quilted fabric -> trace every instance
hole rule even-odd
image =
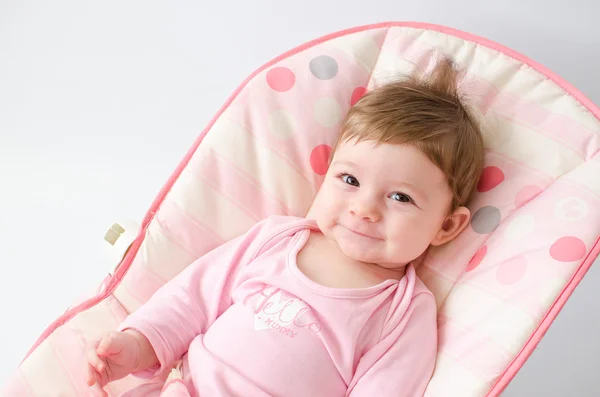
[[[96,296],[69,311],[47,330],[7,385],[2,396],[81,396],[87,393],[81,374],[83,343],[115,325],[145,302],[157,289],[202,254],[249,229],[257,221],[271,214],[305,215],[326,171],[328,157],[344,114],[368,89],[419,70],[428,71],[441,53],[451,56],[465,72],[459,89],[469,97],[482,121],[487,152],[485,168],[470,208],[473,214],[471,225],[452,243],[429,251],[418,273],[438,299],[440,347],[436,369],[426,396],[497,396],[524,362],[600,250],[600,111],[577,91],[549,71],[522,56],[489,41],[443,27],[422,24],[388,23],[352,29],[315,40],[280,56],[253,74],[233,95],[191,148],[148,212],[142,231],[115,275]],[[125,390],[140,380],[127,378],[111,386],[111,396]]]

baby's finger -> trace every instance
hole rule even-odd
[[[89,364],[88,363],[85,367],[85,375],[86,383],[88,386],[92,386],[96,382],[95,371],[93,367]]]
[[[86,380],[86,384],[91,387],[92,386],[96,383],[97,383],[101,386],[105,385],[106,384],[105,379],[105,374],[104,372],[100,373],[95,370],[95,368],[88,364],[86,367],[86,375],[85,373]]]
[[[97,355],[96,350],[95,348],[89,348],[87,351],[87,356],[89,365],[90,365],[98,372],[102,372],[104,369],[105,365],[102,359]]]
[[[102,339],[98,345],[96,351],[98,355],[102,356],[106,356],[110,355],[117,354],[123,350],[122,342],[120,340],[120,336],[121,336],[119,332],[112,332]]]

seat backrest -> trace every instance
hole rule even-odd
[[[203,132],[154,203],[144,223],[145,235],[140,247],[129,254],[116,275],[122,278],[114,294],[129,313],[139,307],[160,287],[200,255],[249,229],[254,223],[272,214],[304,215],[326,172],[328,157],[345,113],[365,91],[392,79],[402,78],[417,69],[428,70],[441,53],[451,56],[465,72],[460,89],[477,109],[483,126],[487,153],[484,173],[470,207],[473,215],[471,224],[456,240],[438,249],[430,249],[418,273],[435,295],[439,310],[440,347],[436,370],[426,396],[474,396],[497,395],[526,359],[598,253],[600,229],[600,111],[572,87],[541,66],[512,51],[483,39],[442,27],[420,24],[387,23],[348,30],[315,40],[272,60],[243,83]]]

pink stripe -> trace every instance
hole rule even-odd
[[[206,225],[193,217],[168,199],[163,204],[157,216],[157,221],[165,233],[169,237],[194,257],[197,258],[221,244],[226,242]]]
[[[505,162],[521,168],[526,171],[528,175],[534,176],[540,180],[545,182],[544,189],[548,187],[552,183],[554,183],[557,179],[551,175],[547,174],[541,170],[531,167],[531,166],[497,151],[490,151],[485,155],[489,156],[492,155],[503,160]]]
[[[510,363],[487,395],[489,397],[495,397],[500,395],[510,382],[532,353],[556,317],[560,312],[575,289],[581,281],[595,260],[600,254],[600,236],[594,244],[589,253],[549,310],[544,318],[530,337],[514,360]]]
[[[106,299],[108,301],[106,305],[108,309],[112,314],[116,324],[120,324],[127,316],[128,314],[115,296],[112,295]]]
[[[0,396],[7,397],[33,397],[35,396],[31,389],[28,381],[25,377],[20,368],[17,369],[8,379],[5,383],[0,390]]]
[[[487,337],[479,335],[471,329],[465,329],[457,325],[448,317],[441,315],[438,318],[439,342],[440,346],[439,351],[448,356],[454,359],[470,370],[484,377],[489,378],[495,374],[501,372],[504,366],[503,363],[507,362],[511,357],[503,348]]]
[[[371,29],[381,27],[408,27],[436,31],[467,40],[488,47],[511,57],[518,61],[527,65],[536,70],[550,79],[577,100],[593,114],[596,118],[600,119],[600,109],[590,100],[583,95],[579,90],[546,67],[519,53],[509,48],[485,38],[452,28],[432,24],[415,22],[388,22],[355,28],[359,30]]]
[[[600,199],[600,193],[596,192],[589,188],[589,186],[581,184],[580,182],[576,180],[568,179],[566,177],[558,180],[557,183],[566,184],[575,187],[584,191],[592,196]]]
[[[520,99],[516,95],[507,93],[502,93],[488,83],[481,80],[472,84],[487,85],[490,91],[484,96],[485,103],[482,103],[482,108],[491,110],[509,119],[522,124],[541,133],[544,133],[574,150],[581,157],[587,159],[594,155],[589,151],[591,148],[590,141],[597,138],[597,133],[575,121],[568,118],[562,115],[553,113],[534,103]],[[577,134],[572,133],[576,130],[581,132]]]
[[[206,155],[202,157],[194,171],[196,176],[202,179],[210,186],[232,200],[249,215],[257,220],[263,219],[273,214],[288,214],[292,212],[284,205],[261,188],[259,182],[253,177],[245,173],[236,166],[213,151],[215,150],[210,150]]]
[[[135,290],[134,286],[127,282],[127,279],[124,279],[119,286],[120,290],[125,290],[127,295],[135,300],[138,306],[140,306],[144,304],[145,300],[140,295],[139,296]],[[127,311],[128,313],[128,309],[124,309]]]
[[[143,221],[138,235],[107,287],[101,294],[84,302],[69,310],[52,323],[42,334],[34,344],[25,357],[25,360],[34,349],[56,329],[80,312],[93,307],[112,293],[127,272],[143,241],[146,230],[168,193],[215,122],[230,105],[244,87],[258,74],[275,64],[302,51],[327,41],[343,36],[368,30],[395,27],[408,27],[436,31],[468,40],[493,49],[512,57],[545,75],[577,100],[593,114],[596,118],[600,119],[600,109],[573,86],[548,69],[515,51],[487,39],[451,28],[425,23],[403,22],[386,22],[357,27],[333,33],[311,41],[299,46],[276,57],[252,73],[233,93],[201,133],[152,203]],[[515,360],[511,363],[487,396],[498,396],[514,376],[518,370],[522,366],[584,275],[600,252],[600,245],[597,241],[594,247],[586,259],[579,268],[536,331]]]
[[[131,271],[127,273],[122,282],[121,287],[126,286],[129,293],[141,303],[146,301],[161,287],[168,281],[157,274],[143,262],[137,262],[136,266],[133,266]]]
[[[50,346],[54,355],[57,359],[63,372],[69,380],[71,386],[71,390],[77,392],[77,395],[83,396],[87,387],[84,383],[78,385],[77,380],[83,381],[83,376],[78,373],[79,376],[74,377],[72,372],[79,372],[84,368],[86,361],[84,357],[85,345],[80,343],[74,343],[74,340],[81,341],[77,336],[73,338],[74,335],[66,328],[62,328],[62,332],[57,332],[54,338],[49,339]]]
[[[312,169],[309,162],[303,157],[299,157],[303,152],[286,139],[274,138],[268,118],[263,115],[269,106],[269,103],[259,103],[260,99],[254,106],[245,108],[241,111],[228,113],[226,117],[244,127],[247,133],[252,135],[263,145],[269,148],[274,156],[279,158],[293,169],[304,179],[314,185],[319,178]],[[346,111],[350,105],[350,98],[356,86],[365,86],[370,77],[354,58],[345,52],[332,46],[328,50],[328,55],[334,58],[340,69],[344,71],[345,85],[337,87],[335,95],[339,100],[342,112]],[[297,93],[292,91],[278,95],[283,103],[296,100],[298,106],[292,106],[287,108],[294,118],[297,131],[301,131],[303,136],[302,144],[309,148],[312,148],[323,143],[322,126],[312,117],[306,117],[304,114],[307,104],[297,101]],[[259,98],[266,92],[273,91],[264,84],[252,84],[253,94]],[[382,29],[371,34],[373,42],[379,48],[385,37],[386,31]],[[298,73],[296,85],[303,86],[310,84],[311,79],[304,73]],[[324,86],[319,85],[318,90],[326,90]]]
[[[492,83],[484,79],[468,75],[463,78],[462,84],[466,87],[470,97],[483,115],[487,114],[490,110],[507,118],[514,122],[519,123],[550,137],[559,142],[564,144],[576,152],[581,158],[588,158],[592,157],[590,141],[597,139],[597,133],[585,126],[563,115],[556,114],[530,101],[525,100],[514,94],[502,92],[495,87]],[[419,43],[416,36],[403,36],[398,39],[399,52],[403,58],[416,65],[417,69],[426,70],[428,63],[436,57],[436,48],[428,47],[426,43]],[[580,130],[581,133],[573,134],[573,130]]]

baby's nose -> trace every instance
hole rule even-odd
[[[378,209],[375,203],[371,201],[367,200],[358,200],[353,202],[349,210],[352,215],[361,218],[361,220],[367,220],[373,222],[379,221],[380,215]]]

